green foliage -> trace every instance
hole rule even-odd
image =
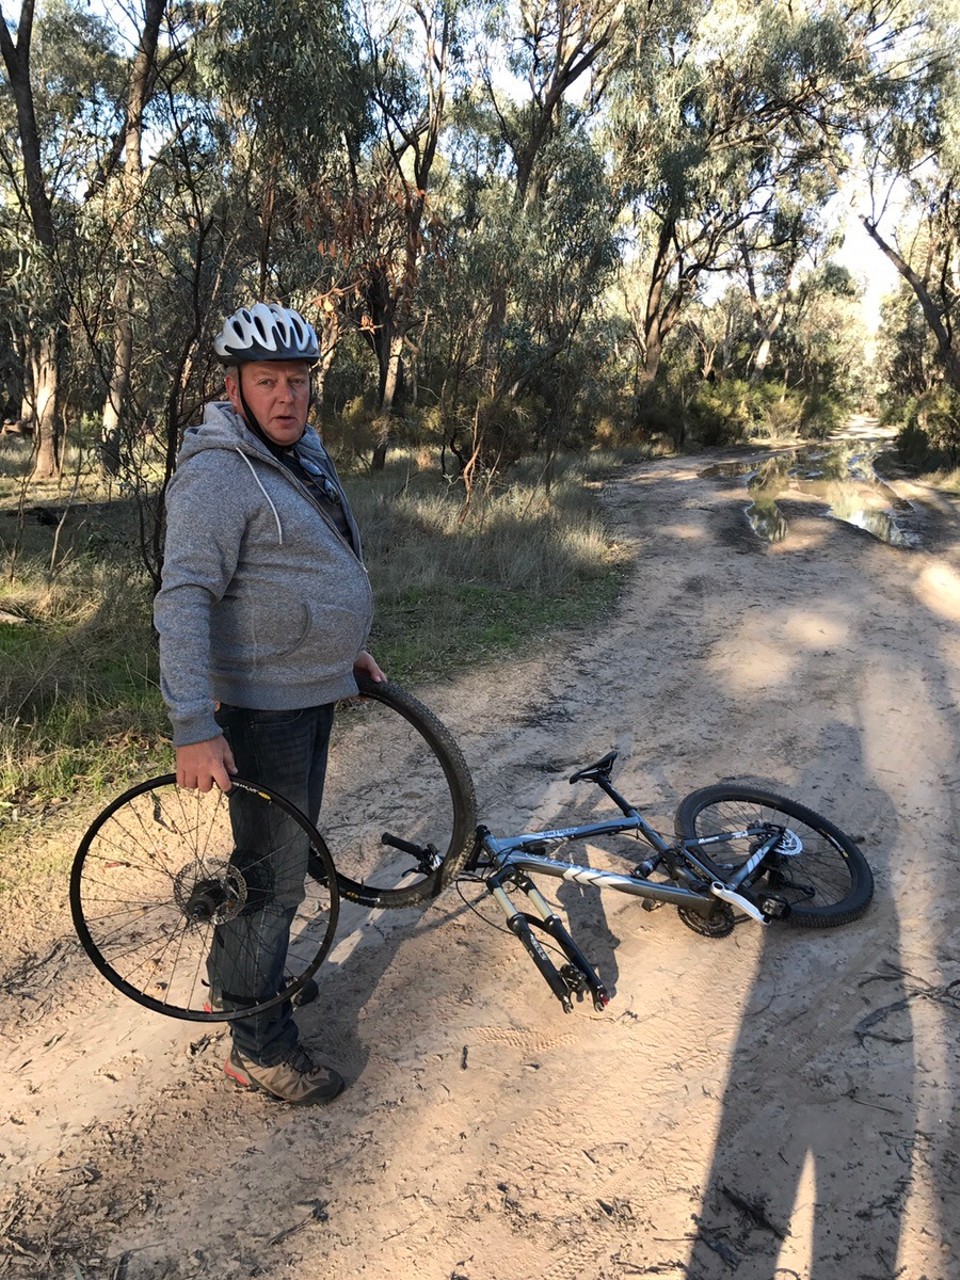
[[[895,294],[884,301],[881,312],[881,324],[878,336],[877,366],[884,390],[898,407],[910,398],[924,395],[936,387],[943,378],[943,370],[937,358],[936,343],[925,321],[919,301],[911,288],[904,284]]]
[[[149,625],[149,593],[144,583],[130,576],[129,567],[97,567],[88,562],[75,564],[73,574],[42,592],[21,592],[13,601],[0,594],[0,609],[14,603],[27,622],[0,624],[0,692],[6,712],[0,732],[0,797],[15,802],[68,795],[80,789],[97,794],[156,764],[163,757],[163,718],[157,695],[156,661]],[[23,580],[39,577],[39,566],[23,565]]]
[[[84,11],[66,0],[49,0],[39,11],[31,49],[31,68],[35,87],[34,102],[44,166],[49,177],[52,194],[69,199],[77,183],[84,183],[123,119],[121,104],[125,81],[123,59],[116,50],[114,28],[105,18]],[[4,150],[16,157],[20,142],[13,132],[12,105],[6,80],[0,80],[0,117],[4,124]],[[19,156],[13,163],[19,168]]]
[[[210,59],[233,111],[249,116],[275,161],[281,161],[305,179],[315,180],[327,154],[345,128],[353,130],[363,118],[362,104],[349,71],[353,57],[342,6],[337,0],[289,0],[281,5],[258,0],[222,0],[214,9],[215,21],[208,35],[212,42]],[[337,93],[326,87],[338,85]]]
[[[699,448],[725,447],[753,440],[785,440],[797,438],[823,438],[840,425],[849,408],[842,399],[815,390],[808,394],[797,388],[785,387],[782,382],[770,380],[752,382],[737,378],[700,382],[682,391],[666,377],[644,404],[643,426],[648,433],[668,436],[676,447]]]
[[[694,397],[690,405],[691,431],[698,443],[708,446],[727,445],[741,442],[756,430],[760,398],[753,393],[749,384],[738,379],[702,387]]]
[[[942,384],[929,390],[907,398],[888,412],[887,420],[903,422],[896,440],[897,452],[900,460],[918,469],[928,471],[943,467],[956,468],[960,459],[960,394],[951,387]]]
[[[928,353],[935,350],[941,376],[960,392],[960,354],[954,341],[959,318],[956,265],[960,244],[960,189],[957,178],[960,161],[960,78],[953,52],[960,37],[960,11],[953,0],[891,11],[890,49],[883,58],[885,75],[877,77],[867,103],[860,105],[871,206],[862,221],[895,265],[910,293],[895,305],[900,314],[894,321],[902,336],[907,325],[925,330],[916,336],[918,359],[912,359],[904,343],[887,361],[892,386],[903,396],[931,384],[924,366]]]
[[[905,36],[910,14],[877,9],[670,0],[663,6],[514,6],[467,0],[431,5],[355,6],[235,0],[165,10],[158,57],[148,81],[142,174],[125,173],[122,125],[137,46],[76,0],[49,0],[39,13],[32,72],[44,143],[42,162],[58,231],[55,279],[37,272],[9,84],[0,77],[0,298],[0,373],[10,414],[30,384],[31,335],[52,296],[63,298],[60,400],[72,435],[92,456],[124,326],[132,345],[117,482],[138,493],[171,464],[179,435],[221,385],[208,345],[225,312],[260,294],[300,306],[323,334],[325,429],[338,446],[369,463],[379,444],[472,454],[477,428],[488,469],[656,429],[673,443],[823,429],[862,392],[863,336],[854,319],[856,303],[835,264],[826,210],[864,112],[903,93],[917,119],[892,112],[899,155],[916,158],[918,142],[952,156],[954,82],[944,65],[899,90],[880,78]],[[942,189],[938,207],[950,228],[954,197]],[[382,417],[387,375],[398,372],[394,397]],[[930,36],[930,19],[915,13],[915,27]],[[499,74],[512,61],[519,80]]]
[[[886,424],[899,426],[896,444],[899,459],[909,466],[927,471],[945,467],[954,468],[960,458],[960,391],[948,383],[935,339],[926,323],[914,290],[904,285],[883,307],[877,360],[884,402],[883,420]]]

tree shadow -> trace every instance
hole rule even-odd
[[[877,931],[858,935],[856,923],[842,930],[765,929],[753,989],[744,1009],[737,1042],[733,1049],[712,1160],[687,1273],[691,1280],[711,1280],[738,1271],[751,1277],[879,1275],[894,1276],[913,1164],[915,1066],[901,963],[897,907],[884,891],[884,867],[873,867],[881,873],[872,912],[884,915],[886,951],[878,956],[870,944]],[[889,796],[870,784],[858,755],[858,734],[847,726],[838,726],[845,740],[845,791],[871,797],[875,825],[890,848],[899,825]],[[797,797],[833,817],[810,780],[792,791]],[[881,988],[881,1005],[854,1022],[847,1013],[856,992],[868,1008]],[[840,1139],[847,1131],[859,1132],[860,1140],[846,1147]],[[837,1055],[837,1041],[857,1045]],[[863,1265],[856,1273],[847,1269],[858,1257]],[[832,727],[831,751],[835,749],[837,724]]]

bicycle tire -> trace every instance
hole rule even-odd
[[[739,829],[761,820],[784,826],[800,841],[801,849],[788,855],[778,853],[759,878],[764,887],[789,901],[790,910],[784,922],[797,927],[837,927],[862,917],[872,899],[875,884],[869,865],[855,842],[830,821],[797,802],[749,786],[721,784],[700,789],[682,800],[675,814],[675,830],[682,840]],[[744,839],[703,851],[716,863],[734,869],[752,853],[751,842]]]
[[[461,751],[449,730],[422,702],[393,682],[376,682],[364,676],[357,680],[363,698],[346,701],[337,708],[318,827],[336,867],[340,895],[349,900],[374,909],[412,906],[439,893],[459,871],[472,847],[476,832],[476,802],[472,778]],[[384,832],[419,850],[433,849],[428,861],[383,843]]]
[[[172,773],[135,785],[111,802],[94,820],[80,842],[71,870],[70,901],[73,923],[84,951],[107,981],[142,1006],[165,1015],[193,1021],[229,1021],[262,1013],[293,997],[319,967],[332,945],[340,907],[334,864],[317,832],[300,811],[272,789],[235,778],[230,794],[179,789]],[[257,824],[257,844],[307,836],[310,846],[300,906],[271,898],[274,878],[269,855],[238,850],[231,817],[240,803]],[[215,940],[252,974],[260,989],[248,996],[227,999],[225,1008],[211,988],[210,956]],[[268,912],[292,915],[283,973],[268,978],[266,950],[262,964],[255,944]]]

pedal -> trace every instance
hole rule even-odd
[[[758,898],[758,904],[765,917],[770,920],[785,920],[791,913],[791,904],[782,896],[770,893],[765,893]]]

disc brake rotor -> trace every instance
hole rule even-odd
[[[779,855],[786,857],[794,857],[804,853],[804,847],[801,839],[796,833],[789,829],[785,829],[776,847],[775,852]]]

